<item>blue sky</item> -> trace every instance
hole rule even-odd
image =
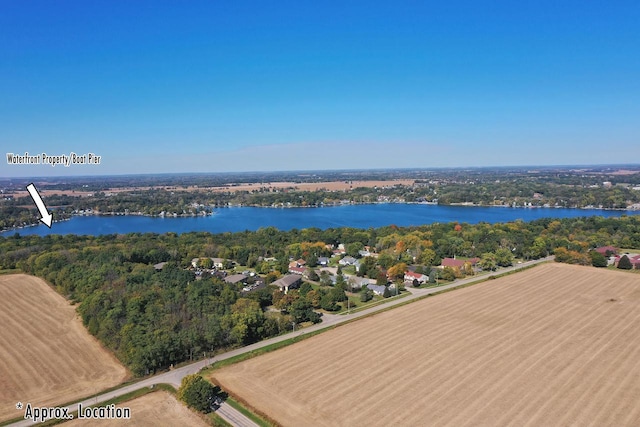
[[[0,144],[3,148],[0,176],[18,176],[313,169],[639,163],[640,107],[640,4],[634,1],[403,1],[385,2],[281,1],[277,2],[221,1],[110,1],[1,2],[0,27]],[[4,152],[25,153],[95,153],[102,156],[101,166],[55,167],[6,165]]]

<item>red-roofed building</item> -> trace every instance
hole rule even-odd
[[[406,271],[404,275],[404,281],[407,282],[412,282],[416,279],[419,283],[423,283],[429,280],[427,276],[423,274],[410,271]]]
[[[600,247],[593,249],[597,252],[605,256],[609,256],[612,254],[617,254],[619,249],[615,247],[611,246],[602,246],[604,247]]]
[[[306,269],[307,268],[301,267],[289,267],[288,271],[293,274],[304,275],[305,275]]]
[[[623,256],[627,256],[631,264],[633,269],[640,269],[640,254],[636,254],[634,255],[630,254],[626,254],[624,255],[615,255],[613,264],[617,267],[619,262],[622,257]]]
[[[442,268],[443,267],[462,268],[464,265],[465,261],[453,258],[444,258],[441,263]]]
[[[292,267],[296,268],[297,267],[302,267],[307,264],[306,263],[303,259],[297,259],[299,260],[291,261],[289,264],[290,269]]]

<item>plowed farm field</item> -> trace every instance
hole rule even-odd
[[[120,427],[124,426],[133,427],[158,427],[162,426],[171,427],[179,426],[184,427],[205,427],[209,425],[199,416],[177,400],[175,397],[164,391],[158,391],[115,405],[119,408],[129,407],[131,411],[131,418],[127,420],[120,420],[116,419],[106,420],[94,420],[77,419],[60,425],[67,427],[89,427],[93,426],[114,427]]]
[[[65,403],[90,395],[121,383],[128,375],[127,370],[86,331],[72,306],[39,278],[22,274],[0,276],[0,421],[22,416],[25,411],[16,411],[16,402],[30,403],[34,406],[48,406]]]
[[[214,381],[259,412],[285,426],[492,426],[640,426],[640,274],[560,264],[546,264],[523,272],[433,297],[348,324],[293,345],[214,372]]]

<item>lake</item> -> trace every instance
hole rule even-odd
[[[610,211],[591,209],[541,208],[518,208],[428,205],[424,204],[370,204],[315,208],[271,208],[239,207],[216,209],[214,215],[205,217],[160,218],[137,216],[80,216],[58,223],[54,222],[51,229],[43,225],[2,232],[1,236],[10,236],[17,232],[23,235],[73,234],[84,235],[97,235],[118,233],[143,232],[162,233],[169,232],[182,233],[194,231],[205,231],[214,233],[253,230],[263,227],[271,226],[284,230],[315,227],[323,229],[335,227],[353,227],[360,228],[379,227],[394,224],[398,226],[404,226],[451,222],[470,223],[486,222],[490,223],[507,222],[520,219],[526,221],[549,217],[564,218],[595,215],[608,217],[626,215],[638,215],[640,211]]]

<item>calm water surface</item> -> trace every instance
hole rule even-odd
[[[315,227],[323,229],[344,226],[360,228],[378,227],[392,224],[404,226],[451,222],[470,223],[487,222],[492,223],[513,221],[519,219],[527,221],[548,217],[565,218],[596,215],[608,217],[626,215],[638,215],[640,211],[614,211],[546,208],[520,208],[387,204],[374,204],[372,205],[353,205],[317,208],[288,208],[284,209],[243,207],[216,209],[214,215],[206,217],[158,218],[135,216],[97,216],[75,217],[70,220],[52,224],[51,230],[42,225],[16,230],[22,235],[72,234],[91,235],[138,232],[164,233],[169,232],[181,233],[193,231],[206,231],[214,233],[253,230],[263,227],[271,226],[284,230]],[[8,231],[0,234],[7,237],[13,235],[16,231]]]

